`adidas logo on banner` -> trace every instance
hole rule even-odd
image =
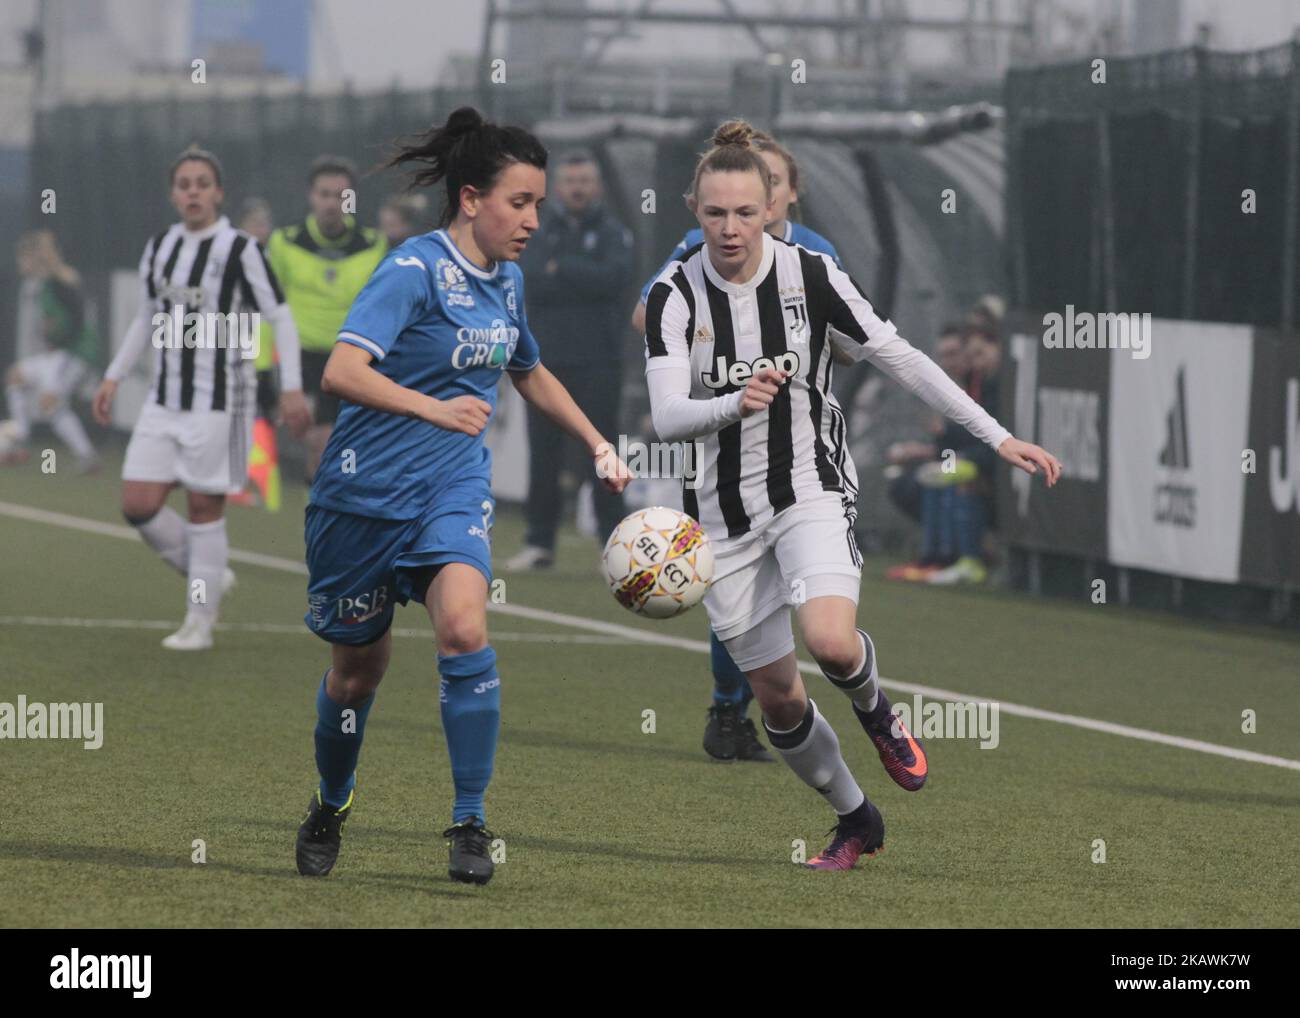
[[[1183,469],[1191,468],[1188,447],[1184,369],[1180,366],[1176,378],[1176,392],[1174,404],[1166,417],[1166,435],[1165,444],[1159,455],[1159,462],[1161,466]]]
[[[1177,371],[1173,404],[1166,416],[1166,439],[1158,458],[1159,465],[1168,470],[1170,474],[1191,470],[1191,462],[1187,421],[1187,406],[1185,380],[1185,366],[1180,366]],[[1196,488],[1190,485],[1175,483],[1160,483],[1155,488],[1155,522],[1190,528],[1196,526]]]

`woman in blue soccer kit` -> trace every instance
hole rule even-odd
[[[748,680],[729,655],[723,642],[710,629],[711,665],[714,679],[713,702],[708,710],[703,742],[703,749],[712,759],[769,762],[773,758],[759,738],[754,723],[746,716],[753,696]],[[772,195],[764,230],[777,239],[828,255],[840,266],[840,257],[831,242],[808,227],[789,218],[790,208],[799,201],[800,176],[798,163],[790,150],[766,132],[754,130],[749,145],[758,151],[770,174]],[[643,287],[631,320],[640,335],[645,335],[646,300],[655,281],[671,266],[679,262],[691,249],[704,243],[704,231],[697,226],[688,231],[666,261]],[[694,194],[687,194],[687,204],[694,213],[696,209]]]
[[[393,157],[389,166],[413,166],[413,185],[446,184],[447,204],[441,229],[409,240],[386,256],[353,304],[325,369],[323,387],[345,401],[315,477],[307,510],[308,626],[331,645],[332,663],[317,692],[316,761],[321,780],[297,836],[296,862],[303,875],[326,875],[338,857],[341,829],[353,805],[356,766],[374,693],[388,665],[395,605],[423,602],[436,631],[441,711],[455,791],[449,846],[452,879],[484,884],[493,873],[483,799],[492,771],[499,721],[500,679],[486,629],[492,517],[491,455],[483,440],[503,371],[525,399],[589,448],[602,483],[617,493],[628,483],[627,470],[541,359],[525,318],[522,274],[515,263],[538,224],[538,209],[545,196],[546,150],[524,129],[487,123],[468,106]]]

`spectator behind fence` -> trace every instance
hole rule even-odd
[[[428,220],[428,200],[424,194],[402,194],[398,193],[389,197],[380,208],[378,216],[378,228],[384,235],[390,248],[395,248],[408,239],[426,232],[431,228]]]
[[[325,366],[350,306],[388,250],[383,236],[376,229],[358,226],[354,215],[344,212],[345,189],[355,192],[358,172],[349,160],[329,155],[317,157],[309,170],[307,195],[310,211],[301,223],[274,230],[268,244],[268,257],[291,311],[301,342],[303,387],[312,399],[314,422],[306,437],[308,482],[314,477],[339,408],[338,398],[322,391],[321,382]]]
[[[38,229],[21,236],[15,249],[20,280],[16,363],[5,373],[6,397],[11,419],[0,426],[0,462],[11,464],[26,463],[32,423],[46,420],[57,437],[73,451],[79,473],[97,470],[99,459],[82,423],[70,405],[77,388],[93,372],[97,338],[86,322],[79,274],[63,260],[52,232]]]
[[[249,197],[241,205],[236,227],[253,236],[263,248],[268,244],[273,227],[273,217],[270,204],[264,199],[259,197]]]
[[[937,442],[944,429],[944,419],[938,415],[930,414],[925,419],[926,439],[895,443],[886,451],[890,466],[886,470],[889,497],[896,507],[915,522],[921,522],[922,489],[916,477],[917,472],[924,463],[935,459],[939,453]],[[963,330],[961,324],[953,322],[943,326],[935,345],[935,360],[950,378],[964,387],[967,379],[968,371]],[[921,561],[898,567],[890,571],[891,578],[902,578],[901,571],[926,565],[923,557]]]
[[[983,557],[983,537],[993,513],[992,469],[995,461],[984,454],[984,446],[964,428],[949,421],[930,448],[903,442],[890,449],[891,459],[902,463],[905,453],[927,454],[923,462],[915,463],[914,479],[918,490],[922,538],[919,560],[887,571],[889,578],[945,585],[983,582],[988,576]],[[966,371],[963,388],[991,415],[998,412],[998,372],[1000,365],[1000,344],[997,334],[986,327],[965,330],[963,349]],[[913,496],[905,487],[895,497],[896,504]]]
[[[601,177],[593,155],[583,150],[562,155],[555,175],[554,198],[543,210],[540,227],[521,258],[526,284],[528,321],[540,345],[545,363],[583,407],[597,430],[611,437],[618,433],[625,325],[620,309],[633,267],[632,233],[609,213],[601,201]],[[508,570],[547,568],[553,564],[556,534],[562,507],[559,477],[568,451],[574,447],[556,426],[530,407],[528,417],[530,467],[525,548],[505,563]],[[602,541],[625,515],[623,497],[597,485],[592,498]]]

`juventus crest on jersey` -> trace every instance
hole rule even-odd
[[[768,409],[731,424],[698,442],[697,476],[684,482],[684,509],[713,533],[736,537],[815,492],[839,492],[852,519],[858,491],[856,472],[847,451],[847,428],[843,412],[831,392],[832,343],[853,351],[854,357],[896,335],[893,325],[879,318],[851,279],[829,257],[763,234],[763,259],[753,277],[744,284],[728,283],[714,269],[702,244],[666,266],[651,289],[646,306],[646,356],[690,360],[692,400],[720,397],[743,389],[756,371],[767,366],[784,370],[789,377]]]
[[[189,231],[180,222],[147,241],[140,264],[142,312],[151,335],[155,334],[154,317],[160,313],[170,317],[172,334],[180,334],[185,315],[218,313],[223,315],[269,311],[283,303],[283,296],[258,244],[251,236],[232,227],[225,215],[205,230]],[[153,402],[172,410],[208,410],[246,413],[252,410],[256,385],[254,360],[234,341],[221,349],[208,345],[186,347],[179,342],[151,350],[153,369],[151,388]]]

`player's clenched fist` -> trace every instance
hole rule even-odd
[[[741,404],[741,417],[748,417],[770,406],[787,376],[785,372],[774,368],[760,368],[751,377],[743,393]]]
[[[446,400],[437,401],[430,417],[430,422],[447,430],[462,432],[474,436],[479,435],[486,427],[491,408],[487,402],[476,397],[465,395]]]
[[[617,454],[613,446],[607,441],[603,441],[597,446],[594,456],[596,472],[605,488],[615,494],[621,493],[633,477],[629,467]]]

